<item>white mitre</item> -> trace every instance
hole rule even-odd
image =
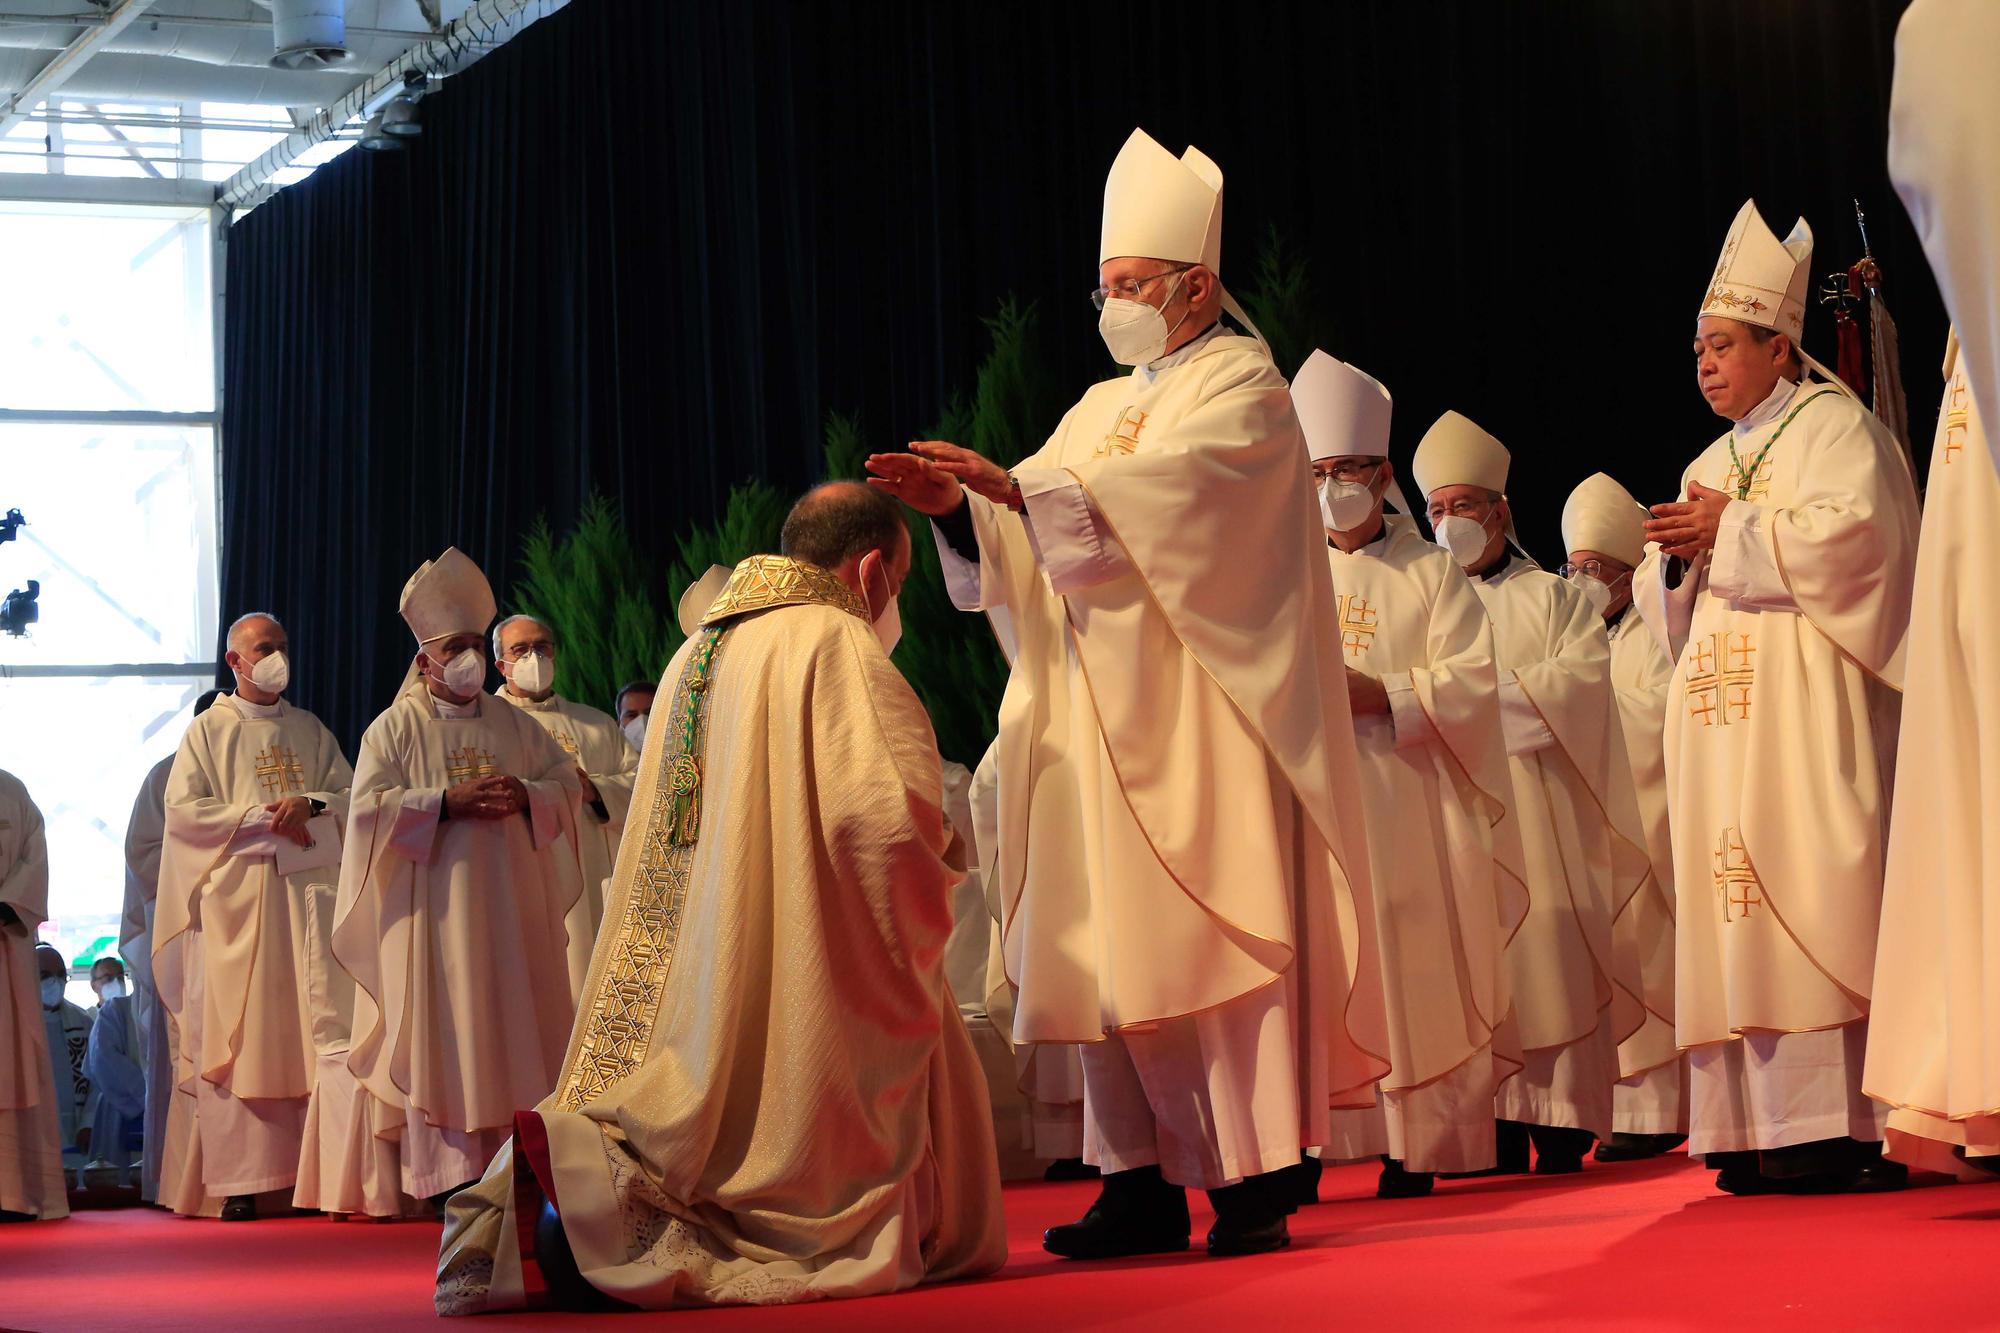
[[[1203,265],[1220,279],[1223,175],[1218,165],[1192,145],[1178,159],[1142,130],[1135,128],[1113,163],[1106,181],[1101,228],[1100,263],[1120,257],[1147,257],[1175,263]],[[1263,337],[1224,286],[1222,307],[1263,343]]]
[[[1507,450],[1496,438],[1456,411],[1446,411],[1431,427],[1420,442],[1412,460],[1412,474],[1426,500],[1437,488],[1453,485],[1473,485],[1504,496],[1511,459]]]
[[[476,563],[455,547],[450,547],[435,560],[427,561],[405,583],[398,609],[421,646],[457,634],[472,633],[483,634],[495,617],[497,606],[490,584]]]
[[[1602,472],[1589,476],[1572,491],[1561,514],[1561,526],[1566,553],[1587,550],[1604,553],[1634,568],[1643,560],[1645,543],[1643,526],[1647,512],[1622,485]]]
[[[1384,385],[1365,372],[1315,348],[1291,381],[1291,394],[1312,461],[1345,456],[1388,458],[1393,399]],[[1400,513],[1409,513],[1407,501],[1393,477],[1383,496],[1391,508]]]
[[[730,568],[713,564],[704,574],[684,591],[677,605],[677,620],[687,637],[693,637],[701,628],[705,614],[725,589],[733,572]]]
[[[1713,314],[1787,334],[1796,342],[1802,337],[1813,240],[1811,229],[1804,218],[1797,219],[1790,234],[1781,242],[1765,223],[1752,198],[1743,204],[1727,233],[1714,273],[1697,316]]]

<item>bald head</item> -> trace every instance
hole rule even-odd
[[[274,641],[279,651],[285,647],[285,631],[278,618],[267,612],[256,611],[242,615],[232,622],[227,633],[227,646],[230,651],[248,655],[269,641]]]
[[[899,505],[885,493],[859,482],[835,481],[813,488],[793,506],[782,527],[781,554],[834,571],[870,552],[877,551],[887,560],[908,544],[908,531]]]

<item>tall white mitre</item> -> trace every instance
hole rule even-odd
[[[725,589],[733,572],[729,567],[713,565],[684,591],[677,604],[677,619],[685,635],[692,637],[700,630],[706,613]]]
[[[1101,230],[1100,263],[1119,257],[1143,257],[1205,266],[1220,280],[1223,175],[1218,165],[1192,145],[1178,159],[1141,129],[1135,128],[1115,159],[1106,181]],[[1222,292],[1223,308],[1262,343],[1264,338],[1224,285]]]
[[[421,646],[456,634],[484,632],[496,615],[497,604],[488,580],[476,563],[455,547],[450,547],[435,560],[427,560],[405,583],[398,609]]]
[[[1369,374],[1316,348],[1291,380],[1291,394],[1312,461],[1345,456],[1388,457],[1393,400],[1387,388]],[[1393,477],[1384,495],[1391,508],[1400,513],[1409,513],[1408,503]]]
[[[1447,410],[1422,438],[1412,460],[1412,472],[1419,488],[1427,499],[1434,490],[1449,485],[1473,485],[1504,496],[1511,458],[1503,444],[1459,412]]]
[[[1600,472],[1589,476],[1572,491],[1562,511],[1561,526],[1566,552],[1585,550],[1600,552],[1636,568],[1644,557],[1645,539],[1643,525],[1648,513],[1617,481]]]
[[[1813,246],[1812,231],[1803,216],[1797,219],[1790,234],[1780,242],[1750,198],[1743,204],[1726,235],[1714,273],[1697,314],[1721,316],[1789,335],[1802,362],[1850,397],[1859,396],[1833,373],[1804,351],[1802,339]]]

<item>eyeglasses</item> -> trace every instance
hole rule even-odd
[[[1145,289],[1158,280],[1184,272],[1193,267],[1193,264],[1183,264],[1147,277],[1121,280],[1108,286],[1101,285],[1091,291],[1091,299],[1095,308],[1101,311],[1108,299],[1115,297],[1130,300],[1137,300]]]
[[[1589,559],[1579,564],[1565,563],[1558,567],[1558,576],[1566,580],[1573,578],[1576,574],[1582,574],[1608,584],[1612,583],[1625,576],[1628,571],[1616,570],[1596,559]]]
[[[552,657],[554,649],[551,642],[545,640],[523,642],[512,645],[505,650],[503,655],[506,660],[517,662],[523,660],[531,653],[543,657]]]
[[[1381,457],[1360,457],[1325,460],[1314,463],[1312,469],[1314,477],[1321,480],[1330,478],[1344,482],[1354,483],[1368,480],[1387,460]]]
[[[1469,498],[1461,498],[1446,506],[1434,504],[1428,507],[1427,515],[1433,526],[1441,517],[1452,516],[1471,519],[1481,522],[1490,514],[1497,500],[1484,500]]]

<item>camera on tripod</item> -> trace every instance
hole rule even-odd
[[[26,635],[28,626],[37,622],[39,617],[38,599],[40,588],[39,581],[28,580],[26,588],[13,590],[0,599],[0,633],[16,637]],[[0,517],[0,542],[16,540],[19,527],[28,525],[19,509],[15,507]]]

